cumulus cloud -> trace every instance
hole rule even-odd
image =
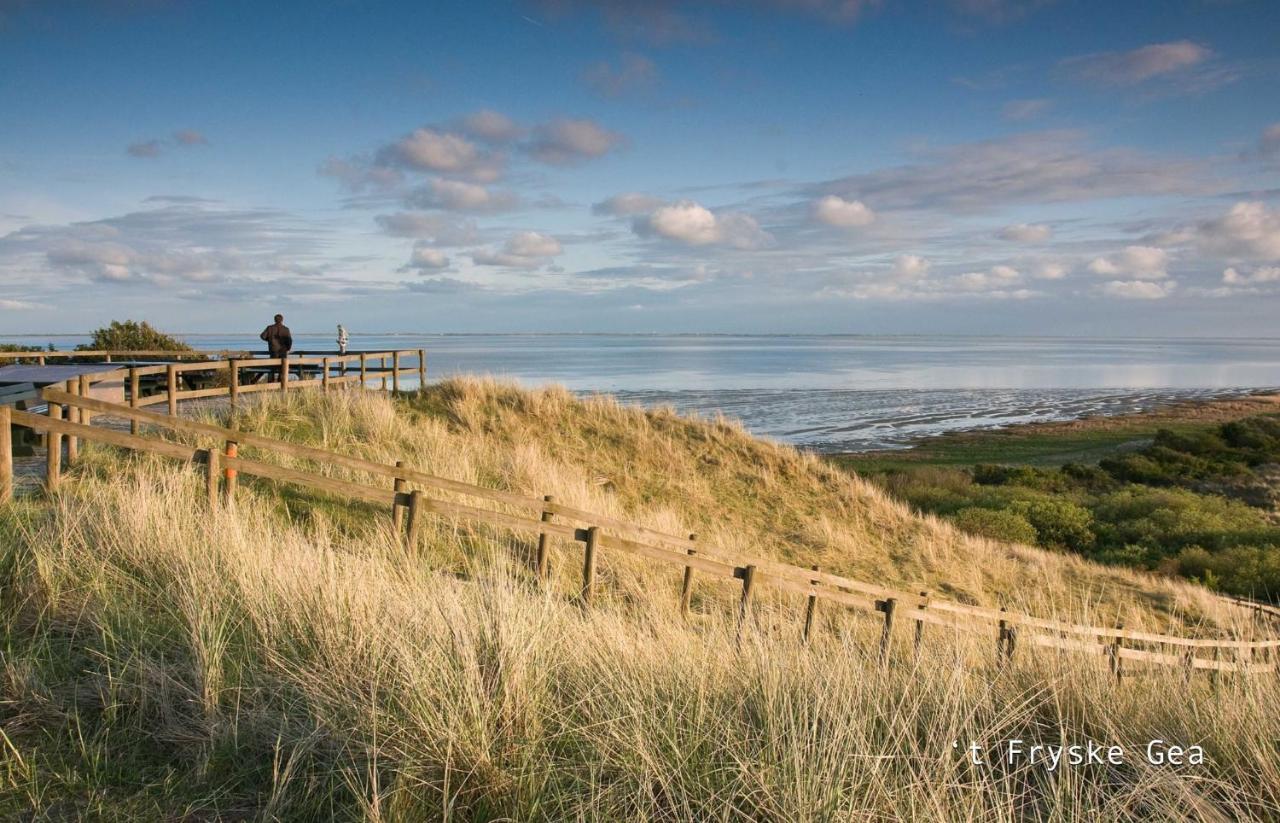
[[[616,66],[607,61],[601,61],[590,66],[583,72],[582,81],[591,89],[604,97],[617,98],[651,88],[658,81],[658,71],[654,62],[643,55],[629,53],[623,55]]]
[[[1049,226],[1042,224],[1028,224],[1022,223],[1005,226],[998,234],[999,238],[1006,241],[1031,244],[1032,243],[1041,243],[1049,239],[1052,235],[1052,230]]]
[[[1082,79],[1104,86],[1130,86],[1168,75],[1182,72],[1202,64],[1213,56],[1213,51],[1188,39],[1148,45],[1130,51],[1102,52],[1066,59],[1061,65]]]
[[[432,179],[424,186],[414,190],[405,196],[405,204],[415,208],[430,208],[454,211],[494,212],[512,209],[519,205],[519,197],[512,192],[493,190],[482,185],[456,180]]]
[[[410,259],[405,268],[422,272],[444,269],[450,265],[450,259],[442,250],[418,242],[414,245]]]
[[[926,275],[931,267],[931,262],[922,257],[912,254],[903,254],[895,258],[890,269],[890,274],[896,279],[905,280],[922,278]]]
[[[475,243],[477,235],[477,227],[473,220],[464,220],[452,215],[432,214],[417,212],[397,212],[399,213],[377,215],[374,219],[386,234],[397,237],[405,237],[428,241],[434,246],[460,246]]]
[[[317,170],[320,175],[334,178],[351,191],[382,190],[393,188],[403,182],[404,174],[397,168],[374,164],[368,157],[357,156],[350,158],[329,157],[321,163]]]
[[[836,195],[827,195],[815,201],[812,205],[812,216],[818,221],[827,225],[844,228],[860,227],[868,225],[874,221],[876,214],[860,200],[847,200]]]
[[[1058,280],[1066,277],[1069,272],[1068,267],[1060,263],[1052,261],[1042,261],[1035,264],[1031,270],[1031,274],[1035,279],[1050,280]]]
[[[461,130],[466,134],[476,139],[492,143],[505,143],[513,141],[522,136],[524,130],[510,118],[503,114],[493,110],[482,109],[465,116],[460,123]]]
[[[536,232],[528,231],[514,234],[500,250],[482,250],[471,253],[472,261],[478,265],[497,266],[511,268],[536,268],[562,253],[562,247],[559,241],[554,237]]]
[[[378,152],[376,160],[378,165],[404,168],[416,171],[432,172],[462,177],[489,183],[502,175],[505,159],[500,155],[483,149],[462,135],[427,127],[419,128],[397,141],[384,147]]]
[[[720,245],[745,250],[761,248],[773,244],[773,237],[762,229],[754,218],[746,214],[731,212],[718,214],[690,199],[658,207],[645,218],[637,218],[633,223],[633,230],[643,236],[657,236],[690,246]]]
[[[236,279],[283,273],[298,274],[305,266],[314,265],[325,241],[324,234],[286,213],[272,210],[210,208],[202,204],[174,204],[100,220],[67,224],[28,226],[0,237],[0,255],[16,255],[43,261],[43,268],[66,282],[93,281],[108,284],[144,283],[152,287],[174,288],[181,284],[225,283]]]
[[[1280,266],[1267,266],[1256,268],[1251,271],[1241,271],[1232,266],[1223,270],[1222,281],[1225,284],[1233,286],[1262,284],[1280,282]]]
[[[592,211],[595,215],[622,217],[648,213],[663,205],[665,201],[660,198],[637,192],[629,192],[612,196],[603,201],[593,204]]]
[[[623,135],[609,130],[590,120],[561,118],[535,127],[532,141],[526,147],[526,151],[535,159],[546,164],[560,166],[575,164],[605,155],[623,142]]]
[[[1142,300],[1158,300],[1169,296],[1176,287],[1176,281],[1156,282],[1145,280],[1121,281],[1116,280],[1102,284],[1100,291],[1107,296],[1121,299]]]
[[[1154,158],[1123,148],[1095,149],[1088,145],[1080,132],[1052,131],[1019,134],[1009,137],[922,151],[919,162],[819,183],[816,194],[875,202],[878,208],[943,210],[966,214],[1010,204],[1058,202],[1144,195],[1199,192],[1208,189],[1202,175],[1202,164],[1170,158]]]
[[[1232,259],[1273,261],[1280,260],[1280,210],[1270,210],[1262,201],[1238,202],[1222,217],[1202,222],[1195,227],[1191,236],[1202,253]]]
[[[1125,277],[1135,280],[1152,281],[1166,279],[1169,254],[1163,249],[1147,246],[1134,246],[1127,247],[1118,253],[1094,259],[1088,266],[1089,271],[1100,276]]]

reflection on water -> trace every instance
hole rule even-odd
[[[833,450],[891,446],[920,435],[1036,420],[1067,419],[1090,413],[1114,413],[1147,408],[1164,401],[1280,384],[1280,339],[1125,340],[1046,338],[618,335],[352,335],[352,349],[426,348],[432,377],[463,373],[511,377],[529,385],[559,383],[579,392],[613,392],[629,402],[672,405],[682,410],[739,417],[755,432],[818,449]],[[192,336],[187,341],[199,348],[258,348],[257,334]],[[295,335],[301,349],[332,349],[332,335]],[[69,348],[85,338],[26,338],[20,342]]]

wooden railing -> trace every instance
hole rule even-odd
[[[389,508],[410,546],[418,543],[424,514],[474,521],[539,537],[534,571],[541,580],[547,575],[549,540],[557,537],[583,544],[580,601],[590,605],[595,589],[595,570],[601,551],[612,551],[668,565],[683,572],[678,608],[687,615],[696,580],[739,581],[738,631],[747,626],[760,585],[805,598],[803,640],[808,641],[818,603],[824,600],[854,611],[881,615],[880,657],[887,660],[898,623],[914,623],[912,646],[918,653],[926,625],[978,635],[995,634],[999,665],[1009,664],[1020,644],[1104,657],[1116,679],[1153,670],[1133,670],[1126,663],[1181,667],[1188,678],[1194,671],[1258,673],[1275,672],[1280,639],[1254,640],[1192,638],[1069,623],[933,598],[926,593],[911,594],[834,574],[765,559],[737,556],[700,544],[694,536],[675,535],[558,503],[550,496],[539,498],[439,477],[398,464],[388,465],[251,433],[103,401],[55,389],[45,389],[49,416],[12,411],[12,423],[49,433],[46,486],[55,492],[61,479],[61,437],[81,438],[203,465],[210,506],[234,501],[239,473],[292,484],[352,500]],[[240,445],[366,473],[391,481],[391,488],[335,479],[310,471],[240,457]],[[93,414],[107,414],[218,441],[219,447],[203,448],[89,426]],[[516,514],[429,496],[428,491],[444,492],[518,510]],[[82,419],[79,423],[61,419],[63,405]],[[0,431],[8,431],[7,421],[0,416]]]

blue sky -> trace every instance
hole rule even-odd
[[[995,0],[783,0],[631,3],[560,0],[481,3],[207,3],[194,0],[0,0],[0,334],[79,331],[127,316],[188,333],[253,330],[279,310],[296,330],[415,331],[538,331],[1273,335],[1280,285],[1280,4],[1259,0],[1107,3]]]

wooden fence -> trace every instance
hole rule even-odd
[[[1155,670],[1151,666],[1180,667],[1188,678],[1197,670],[1208,670],[1216,680],[1217,672],[1263,673],[1280,671],[1275,659],[1280,640],[1199,639],[1069,623],[933,598],[927,592],[907,593],[834,574],[760,558],[733,556],[697,542],[695,535],[675,535],[561,504],[550,496],[538,498],[442,478],[398,464],[388,465],[251,433],[107,402],[67,391],[45,389],[49,416],[12,411],[12,423],[49,434],[47,488],[55,492],[61,479],[61,438],[83,438],[136,451],[162,455],[202,466],[211,507],[234,501],[239,474],[265,478],[387,508],[410,546],[418,544],[424,515],[463,519],[538,536],[534,570],[541,580],[548,572],[548,539],[559,538],[583,544],[580,601],[589,606],[595,593],[595,568],[602,552],[616,552],[671,566],[682,573],[679,608],[688,614],[694,585],[700,580],[739,583],[738,631],[750,623],[751,607],[761,585],[804,598],[804,624],[800,640],[809,641],[818,604],[825,601],[882,619],[879,656],[887,661],[898,624],[913,623],[912,648],[918,653],[926,626],[994,637],[1000,666],[1008,664],[1021,644],[1103,657],[1116,679]],[[335,479],[317,473],[239,457],[240,444],[389,479],[391,488]],[[146,424],[213,439],[219,447],[203,448],[89,426],[93,414],[107,414]],[[519,510],[517,514],[431,497],[429,491],[441,491]],[[81,422],[61,419],[63,406]],[[0,432],[7,433],[9,421],[0,416]],[[1146,670],[1132,668],[1132,664],[1149,664]],[[0,455],[8,451],[6,443],[0,441]]]

